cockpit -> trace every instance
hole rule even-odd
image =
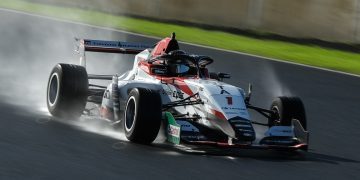
[[[209,77],[208,72],[206,66],[212,63],[214,61],[209,57],[205,56],[193,55],[189,55],[183,51],[177,50],[154,58],[148,61],[151,65],[151,73],[155,75],[166,77],[192,77],[207,78]]]

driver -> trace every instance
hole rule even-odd
[[[168,70],[169,76],[173,76],[184,75],[188,74],[188,73],[190,69],[189,65],[185,64],[183,64],[175,62],[176,63],[172,63],[168,64]]]
[[[171,76],[176,76],[177,72],[177,65],[175,64],[169,64],[168,67],[168,75]]]

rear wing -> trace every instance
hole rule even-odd
[[[77,47],[76,51],[81,54],[80,61],[80,65],[86,67],[86,62],[85,53],[86,51],[93,52],[111,53],[130,54],[137,54],[148,48],[153,48],[153,46],[145,44],[127,42],[115,41],[98,40],[82,39],[74,38],[77,43]]]

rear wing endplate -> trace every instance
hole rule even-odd
[[[77,43],[76,51],[81,54],[80,61],[80,65],[86,67],[86,63],[85,54],[86,51],[93,52],[111,53],[130,54],[137,54],[148,48],[153,48],[153,46],[139,43],[124,42],[118,41],[95,40],[86,39],[82,39],[74,38]]]

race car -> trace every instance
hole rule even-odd
[[[104,119],[120,126],[129,141],[144,144],[151,144],[158,135],[161,127],[165,127],[165,135],[168,143],[178,145],[214,146],[221,148],[277,149],[286,150],[308,150],[308,134],[304,105],[299,97],[277,97],[268,109],[255,106],[250,103],[252,87],[251,84],[247,93],[241,88],[225,83],[223,79],[230,78],[230,74],[209,72],[207,68],[214,60],[209,56],[190,54],[180,49],[174,33],[170,36],[151,46],[145,44],[115,41],[76,39],[78,46],[77,50],[80,54],[80,65],[66,64],[57,64],[53,69],[48,80],[47,95],[47,107],[52,116],[59,118],[77,118],[91,114],[87,104],[92,103],[99,110],[98,119]],[[86,70],[86,59],[85,52],[93,52],[131,54],[135,55],[132,69],[121,75],[100,75],[88,74]],[[268,123],[263,123],[250,119],[249,110],[253,110],[268,118]],[[257,139],[257,134],[254,129],[253,124],[265,126],[268,130],[261,139]],[[88,80],[97,80],[112,81],[106,86],[90,84]]]

